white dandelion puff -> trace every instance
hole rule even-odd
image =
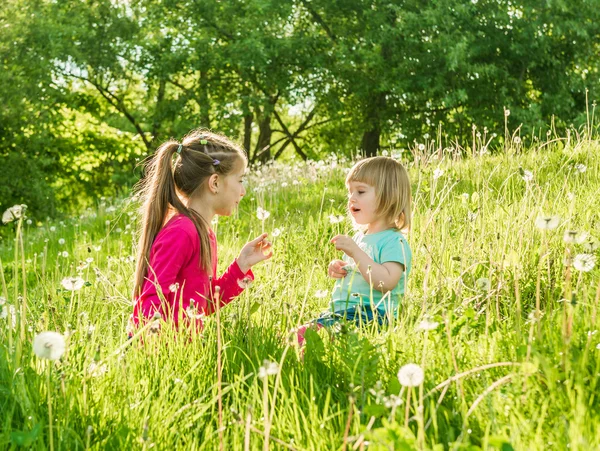
[[[64,337],[59,332],[46,331],[38,334],[34,337],[33,344],[33,351],[40,359],[57,360],[64,354],[66,347],[66,343]]]
[[[60,253],[60,256],[64,257],[62,258],[67,258],[69,257],[69,253],[66,251],[64,251]]]
[[[411,363],[401,367],[397,374],[399,382],[402,386],[409,387],[415,387],[420,385],[424,380],[424,371],[420,366],[416,364]]]
[[[56,231],[56,227],[55,226],[51,226],[49,229],[50,232],[54,232]]]
[[[423,331],[429,331],[434,330],[439,326],[439,322],[431,321],[427,319],[421,321],[418,326],[417,329]]]
[[[271,232],[272,237],[277,237],[281,235],[282,231],[280,228],[276,228]]]
[[[579,173],[583,173],[586,172],[587,169],[586,165],[579,163],[577,165],[576,163],[574,167]]]
[[[64,238],[60,238],[58,241],[59,246],[60,245],[64,245],[65,244],[65,240]]]
[[[589,253],[596,251],[600,246],[600,241],[596,238],[592,236],[591,236],[583,243],[583,247],[586,252]]]
[[[93,377],[100,377],[104,375],[108,370],[107,364],[103,364],[99,365],[95,362],[93,362],[88,366],[87,370],[89,375]]]
[[[532,172],[531,171],[522,169],[520,172],[521,174],[522,179],[527,182],[528,182],[532,181],[534,177]]]
[[[169,286],[169,290],[173,293],[177,292],[179,289],[179,283],[174,283]]]
[[[418,145],[419,152],[420,151],[424,151],[425,149],[425,145],[421,143],[421,144]]]
[[[327,290],[317,290],[314,295],[317,298],[322,298],[326,297],[329,293]]]
[[[569,244],[581,244],[588,238],[589,234],[586,232],[581,232],[573,230],[566,230],[563,236],[564,241]]]
[[[552,230],[557,228],[560,222],[560,217],[551,215],[541,215],[536,218],[535,222],[535,226],[539,229],[544,230]]]
[[[509,109],[504,109],[504,113],[505,117],[511,116],[510,115],[511,113]]]
[[[66,277],[61,281],[61,285],[67,290],[72,291],[78,291],[84,286],[85,282],[81,277]]]
[[[245,277],[237,280],[237,283],[240,288],[245,289],[251,286],[252,282],[252,279],[249,277]]]
[[[587,254],[577,254],[573,260],[573,267],[577,270],[583,272],[588,272],[592,270],[595,266],[596,261],[597,257],[595,255]]]
[[[337,216],[332,214],[330,215],[329,216],[329,220],[331,224],[336,224],[344,221],[345,217],[342,215]]]
[[[487,278],[479,278],[476,282],[476,287],[478,291],[482,291],[486,292],[490,290],[491,286],[491,281]]]
[[[521,138],[518,136],[514,136],[513,141],[515,144],[519,145],[521,142]]]
[[[2,222],[5,224],[12,222],[12,221],[20,219],[23,215],[27,207],[24,203],[20,205],[15,205],[9,208],[3,213],[2,218]]]
[[[257,216],[259,220],[263,221],[265,220],[270,216],[270,212],[263,209],[264,208],[258,207],[257,210]]]
[[[258,377],[262,379],[271,375],[275,375],[278,374],[279,370],[279,366],[277,362],[272,362],[264,359],[263,364],[259,369]]]
[[[433,173],[433,177],[434,179],[438,179],[444,174],[444,170],[440,168],[436,168]]]

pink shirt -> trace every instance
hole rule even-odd
[[[140,296],[136,298],[132,318],[137,326],[142,318],[152,318],[157,311],[165,318],[171,318],[177,327],[181,317],[186,324],[194,319],[201,328],[202,322],[199,316],[211,314],[214,310],[213,294],[216,286],[220,287],[220,307],[226,304],[239,295],[254,277],[250,269],[245,275],[235,261],[229,266],[221,277],[217,279],[217,241],[213,231],[209,229],[212,257],[210,275],[200,265],[200,240],[194,223],[186,216],[179,214],[171,218],[158,234],[152,246],[149,261],[150,266]],[[161,301],[158,290],[162,292],[165,302]],[[194,308],[188,310],[192,299]]]

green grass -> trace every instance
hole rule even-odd
[[[17,306],[16,327],[10,327],[10,316],[0,321],[0,449],[15,449],[20,445],[49,449],[49,392],[52,412],[53,449],[219,449],[263,449],[267,436],[272,449],[551,449],[600,449],[599,409],[600,343],[597,312],[600,281],[598,266],[587,272],[576,271],[569,261],[586,246],[563,241],[564,230],[580,230],[598,238],[599,143],[578,141],[562,145],[559,141],[521,153],[513,151],[463,160],[444,153],[442,158],[418,158],[408,165],[413,185],[414,221],[408,238],[415,256],[406,295],[396,323],[382,329],[345,327],[338,331],[310,333],[304,357],[288,344],[289,331],[327,309],[327,298],[316,298],[315,292],[333,288],[325,267],[338,254],[328,240],[337,233],[351,233],[350,223],[330,224],[329,215],[345,213],[344,161],[264,167],[252,175],[248,193],[235,216],[218,220],[220,270],[235,257],[242,244],[263,231],[283,230],[274,240],[274,258],[255,268],[256,282],[217,317],[207,317],[202,335],[189,340],[167,329],[127,345],[125,329],[132,309],[130,293],[134,268],[132,234],[137,220],[131,202],[102,200],[97,208],[60,224],[47,222],[6,226],[1,246],[4,310]],[[62,359],[49,365],[35,356],[31,344],[35,333],[46,330],[68,332],[68,348]],[[398,383],[397,372],[406,363],[418,363],[425,371],[424,384],[409,391]],[[560,227],[544,232],[534,226],[540,213],[560,215]],[[79,274],[89,284],[72,293],[61,288],[61,279]],[[265,359],[279,364],[277,375],[257,377]],[[440,324],[427,333],[417,327],[424,318]],[[255,215],[259,205],[272,213],[263,224]],[[533,179],[525,182],[522,170],[532,171]],[[574,168],[577,163],[587,166],[584,173]],[[445,172],[436,179],[433,171],[438,168]],[[220,354],[216,337],[222,335]]]

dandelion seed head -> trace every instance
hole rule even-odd
[[[262,221],[266,220],[270,216],[270,212],[263,209],[264,208],[258,207],[257,210],[257,215],[258,219]]]
[[[539,229],[544,230],[552,230],[557,228],[560,222],[560,217],[551,215],[541,215],[536,218],[535,222],[535,226]]]
[[[420,366],[416,364],[410,363],[402,366],[398,372],[398,378],[401,385],[407,387],[414,387],[419,386],[423,382],[424,378],[424,374],[423,370]]]
[[[588,272],[592,270],[595,266],[596,261],[597,257],[591,254],[577,254],[573,260],[573,267],[577,270],[581,272]]]
[[[326,290],[317,290],[314,295],[317,298],[325,298],[330,293]]]
[[[33,344],[33,351],[40,359],[57,360],[63,355],[66,347],[64,336],[57,332],[47,331],[38,334],[34,337]]]
[[[439,322],[431,321],[427,319],[421,321],[418,326],[417,329],[423,331],[429,331],[434,330],[439,326]]]
[[[2,218],[2,222],[5,224],[12,222],[12,221],[20,219],[23,215],[27,207],[24,203],[19,205],[15,205],[9,208],[3,213]]]
[[[78,291],[84,286],[85,282],[81,277],[66,277],[61,281],[61,285],[67,290],[72,291]]]
[[[440,178],[444,173],[444,170],[440,168],[436,168],[433,172],[433,176],[434,180],[436,180]]]
[[[491,287],[491,283],[489,279],[487,278],[478,278],[476,282],[476,287],[478,291],[488,292],[489,291]]]

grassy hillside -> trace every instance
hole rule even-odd
[[[405,299],[396,323],[382,329],[346,327],[310,334],[304,356],[290,343],[288,331],[325,311],[332,282],[326,275],[327,262],[339,256],[328,240],[337,233],[353,233],[349,221],[333,222],[331,216],[345,215],[345,171],[352,163],[333,159],[306,164],[265,166],[251,173],[248,192],[236,215],[213,224],[219,240],[220,270],[224,269],[244,243],[264,230],[273,236],[275,256],[255,269],[256,281],[240,298],[206,321],[203,333],[190,339],[174,338],[168,328],[127,345],[126,335],[134,262],[135,209],[132,201],[101,200],[97,208],[62,223],[15,221],[3,227],[13,230],[0,246],[3,299],[0,333],[0,447],[49,447],[51,417],[54,449],[219,449],[260,449],[268,442],[272,449],[557,449],[586,450],[600,448],[599,412],[600,336],[597,330],[600,283],[598,264],[600,166],[598,142],[555,140],[544,145],[463,159],[446,150],[428,158],[416,151],[408,165],[413,187],[414,222],[408,238],[415,257]],[[67,350],[59,361],[40,360],[32,351],[32,338],[40,331],[57,331],[67,336]],[[424,371],[424,383],[414,388],[402,387],[396,373],[407,363],[417,363]],[[74,292],[66,289],[62,282],[69,277],[76,278]],[[271,213],[263,222],[256,217],[258,206]],[[561,218],[543,220],[545,214]]]

